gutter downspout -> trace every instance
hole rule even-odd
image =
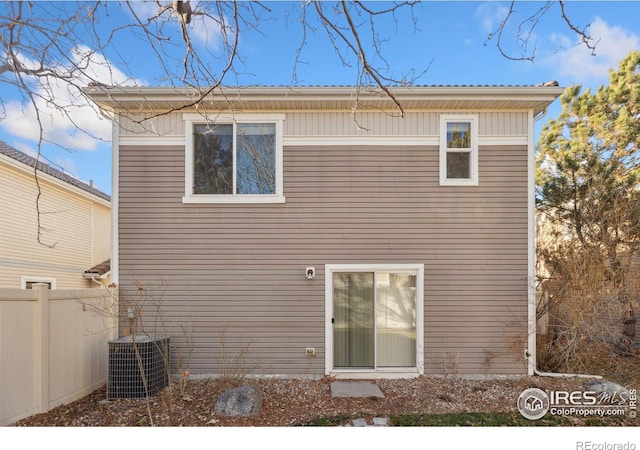
[[[537,368],[534,368],[534,375],[539,376],[559,378],[578,378],[595,379],[600,380],[604,378],[600,375],[582,374],[563,373],[549,372],[542,372],[537,370]]]
[[[528,207],[529,215],[529,259],[528,264],[529,268],[528,299],[528,327],[529,331],[528,342],[528,348],[525,353],[528,363],[528,374],[539,376],[559,378],[579,378],[602,379],[603,377],[599,375],[546,372],[537,369],[537,351],[536,344],[537,326],[536,309],[537,301],[535,277],[536,249],[536,220],[535,197],[535,148],[534,135],[535,131],[534,124],[540,119],[545,116],[547,112],[547,107],[544,110],[534,116],[532,108],[528,111],[529,121],[529,145],[528,160],[530,166],[529,173],[529,203]]]
[[[110,271],[102,275],[90,274],[87,273],[83,274],[85,278],[89,279],[93,282],[97,284],[102,288],[105,289],[107,288],[106,284],[102,281],[100,280],[103,280],[109,276],[111,272]]]
[[[102,288],[103,288],[103,284],[98,278],[100,277],[96,275],[92,275],[90,278],[91,281],[97,284]]]
[[[106,288],[105,284],[101,281],[100,281],[103,277],[95,275],[91,276],[91,281],[99,285],[101,289],[102,289]]]

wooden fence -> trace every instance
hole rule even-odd
[[[88,394],[106,383],[108,368],[108,341],[116,337],[116,290],[106,289],[49,290],[46,284],[36,284],[32,290],[0,289],[0,426],[9,425],[22,418],[48,411],[59,405],[71,402]]]

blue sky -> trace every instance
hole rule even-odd
[[[511,61],[502,56],[489,36],[508,12],[509,2],[424,2],[414,7],[415,27],[406,13],[399,14],[396,21],[387,20],[378,31],[386,40],[382,50],[390,67],[390,74],[396,77],[428,69],[416,82],[420,84],[451,85],[461,84],[526,85],[556,80],[563,86],[579,83],[591,88],[608,82],[608,68],[617,68],[619,61],[631,51],[640,49],[640,2],[566,1],[566,12],[579,28],[589,25],[588,32],[598,43],[595,57],[587,47],[578,44],[578,39],[562,21],[557,5],[552,6],[529,38],[529,51],[535,46],[535,61]],[[299,2],[271,2],[264,2],[271,10],[260,23],[260,31],[241,34],[239,50],[243,60],[236,77],[226,79],[226,84],[253,85],[288,85],[292,83],[296,50],[300,46],[302,31],[299,22]],[[73,132],[75,126],[54,114],[45,123],[48,135],[68,149],[45,144],[42,151],[47,160],[84,181],[93,180],[96,187],[111,194],[111,151],[109,143],[110,126],[89,109],[78,109],[75,120],[97,138],[91,138]],[[344,67],[323,31],[310,32],[296,69],[296,84],[301,85],[355,85],[358,79],[355,61],[350,57],[351,67]],[[0,82],[0,97],[7,108],[0,116],[0,138],[15,148],[30,153],[36,150],[34,123],[30,111],[19,106],[17,92]],[[126,64],[116,61],[116,53],[96,56],[113,62],[116,71],[112,76],[119,80],[129,77],[144,85],[163,85],[158,68],[145,54],[135,39],[122,35],[117,50]],[[517,54],[516,25],[539,9],[543,2],[518,1],[516,5],[517,14],[512,27],[506,30],[503,39],[507,49]],[[109,17],[102,18],[98,26],[102,33],[107,33],[123,20],[130,20],[130,13],[114,2]],[[219,45],[217,34],[210,32],[206,40],[200,38],[203,24],[196,20],[191,25],[197,44],[214,48]],[[142,16],[151,12],[155,6],[139,1],[134,8]],[[81,36],[77,46],[91,50],[91,41],[83,42]],[[560,109],[555,105],[549,110],[548,117],[556,116]]]

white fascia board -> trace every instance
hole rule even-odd
[[[437,135],[429,136],[322,136],[303,135],[299,136],[284,136],[283,144],[287,146],[340,145],[382,145],[395,146],[399,145],[414,146],[437,146],[439,142]],[[143,146],[159,145],[170,146],[183,146],[186,138],[182,135],[155,136],[151,135],[132,135],[119,137],[120,145]],[[484,136],[480,135],[478,139],[479,146],[487,146],[528,145],[528,137],[524,135],[506,135]]]
[[[318,135],[316,136],[284,136],[283,143],[286,146],[304,146],[323,145],[338,146],[342,145],[346,146],[353,145],[381,145],[396,146],[400,145],[417,146],[433,145],[434,146],[438,144],[438,136],[322,136]]]
[[[413,146],[439,146],[439,136],[432,136],[284,136],[284,146],[342,145],[381,145],[396,146],[400,145]],[[528,145],[528,138],[524,135],[516,135],[508,136],[505,135],[501,136],[478,136],[478,146],[497,146],[520,145]]]

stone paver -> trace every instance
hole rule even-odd
[[[374,426],[388,426],[389,424],[389,418],[379,418],[375,417],[377,418],[373,418],[373,422]]]
[[[343,426],[350,427],[368,427],[372,426],[379,427],[384,427],[389,426],[389,418],[379,418],[377,417],[372,419],[372,424],[369,424],[366,419],[362,418],[353,419],[352,422]]]
[[[361,419],[353,419],[352,422],[353,426],[356,427],[366,427],[367,425],[367,423],[365,419],[359,418]]]
[[[331,383],[331,392],[333,397],[360,397],[365,398],[372,397],[383,398],[384,396],[382,392],[375,383],[368,381],[335,381]]]

